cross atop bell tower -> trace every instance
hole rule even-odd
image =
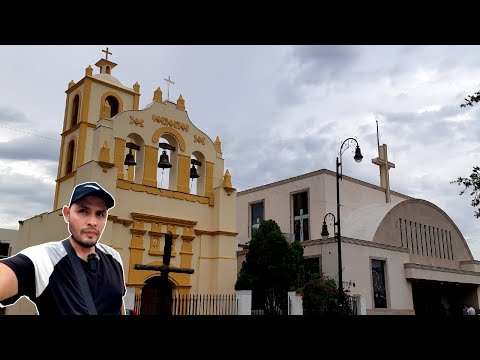
[[[109,60],[108,59],[108,55],[112,55],[112,52],[110,52],[108,47],[104,50],[101,51],[105,53],[105,58],[100,59],[95,65],[100,68],[100,73],[102,74],[106,74],[111,75],[111,71],[117,64]]]
[[[106,55],[105,59],[108,60],[108,56],[109,54],[112,55],[112,53],[107,50],[110,48],[106,47],[106,50],[102,50],[103,53],[104,51]]]

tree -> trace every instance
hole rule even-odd
[[[320,274],[309,274],[310,278],[305,283],[301,290],[303,299],[304,315],[311,315],[336,314],[352,314],[352,308],[349,303],[349,293],[352,282],[343,283],[344,303],[340,307],[338,304],[338,284],[334,278]]]
[[[472,188],[472,192],[470,194],[474,197],[470,204],[474,207],[480,206],[480,166],[474,166],[471,175],[468,177],[458,177],[457,180],[450,182],[455,183],[459,185],[463,185],[466,187],[458,194],[460,195],[464,194],[468,188]],[[480,218],[480,209],[476,209],[474,214],[476,218]]]
[[[459,177],[455,180],[449,183],[466,186],[459,194],[460,195],[464,194],[468,188],[472,187],[472,191],[469,195],[473,195],[473,199],[471,202],[472,207],[476,207],[480,205],[480,167],[474,166],[470,177]],[[473,95],[468,95],[468,97],[464,99],[465,103],[461,104],[460,107],[472,106],[476,103],[480,102],[480,91],[478,91]],[[480,210],[475,210],[474,214],[476,218],[480,218]]]
[[[263,309],[265,314],[277,314],[282,310],[286,310],[287,292],[294,288],[302,281],[303,263],[303,247],[297,240],[291,244],[287,242],[278,225],[274,220],[265,220],[260,223],[259,228],[254,232],[248,248],[248,253],[240,271],[239,276],[235,285],[235,290],[240,290],[245,289],[252,290],[252,298],[253,306],[259,308]]]
[[[472,106],[475,104],[473,103],[478,103],[480,100],[480,91],[478,91],[473,95],[468,95],[468,97],[464,99],[465,101],[465,103],[461,104],[460,107]]]

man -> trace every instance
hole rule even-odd
[[[77,185],[72,193],[69,206],[65,205],[62,210],[64,219],[68,226],[70,237],[62,241],[50,242],[26,248],[15,255],[0,261],[0,305],[4,306],[12,304],[22,296],[28,297],[36,306],[39,314],[56,315],[82,315],[86,314],[113,315],[125,314],[123,303],[123,297],[126,293],[122,261],[119,253],[111,247],[98,243],[105,228],[109,209],[114,207],[115,199],[96,182],[88,182]],[[90,294],[93,302],[88,301]]]

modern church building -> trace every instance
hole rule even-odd
[[[387,159],[387,145],[378,146],[379,156],[371,161],[380,167],[380,186],[372,184],[339,174],[339,187],[341,210],[341,269],[343,282],[350,282],[350,294],[359,298],[359,312],[363,314],[432,314],[442,313],[461,314],[463,304],[467,303],[478,309],[480,298],[480,262],[475,260],[459,228],[443,210],[430,201],[415,198],[390,190],[389,169],[396,166]],[[242,191],[237,193],[237,220],[238,242],[243,248],[251,238],[252,232],[263,219],[274,219],[289,241],[298,240],[303,243],[305,259],[321,272],[338,280],[339,268],[338,243],[336,235],[337,201],[337,173],[324,169]],[[248,250],[238,250],[238,271]]]
[[[137,82],[131,87],[126,86],[111,74],[117,65],[107,57],[112,54],[106,48],[104,57],[95,64],[99,71],[95,75],[91,65],[86,68],[84,77],[77,82],[71,81],[66,90],[66,99],[53,209],[23,221],[11,253],[15,254],[25,247],[66,238],[70,235],[61,213],[63,206],[69,203],[72,191],[77,184],[89,181],[97,181],[115,197],[115,207],[110,210],[106,228],[100,241],[118,250],[122,257],[128,292],[127,299],[135,299],[126,304],[127,309],[147,309],[144,305],[157,301],[160,270],[136,269],[134,265],[162,266],[165,246],[165,234],[170,231],[173,236],[170,263],[171,268],[191,269],[193,273],[169,271],[168,280],[173,294],[232,294],[237,275],[235,206],[236,191],[232,186],[229,170],[225,171],[220,139],[214,141],[191,122],[186,109],[186,103],[181,94],[176,102],[164,97],[160,88],[154,91],[151,102],[143,109],[139,109],[140,86]],[[25,298],[6,308],[7,314],[36,314],[36,307]]]

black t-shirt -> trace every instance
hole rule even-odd
[[[14,271],[18,280],[18,294],[1,302],[3,306],[15,303],[21,296],[26,296],[36,305],[38,313],[42,315],[79,315],[88,314],[87,307],[72,263],[61,241],[41,244],[24,249],[14,256],[0,260]],[[85,272],[92,296],[99,315],[116,315],[120,314],[124,296],[126,292],[122,262],[120,254],[110,247],[97,242],[96,251],[99,258],[97,271],[90,271],[87,262],[80,259]]]

